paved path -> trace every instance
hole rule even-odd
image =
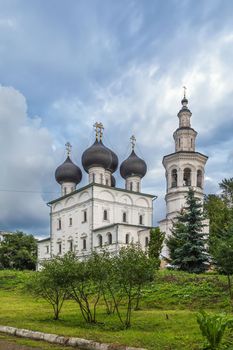
[[[41,350],[41,348],[30,347],[22,345],[14,344],[16,343],[6,341],[4,340],[0,340],[0,350]]]

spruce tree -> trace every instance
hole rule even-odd
[[[205,225],[204,222],[205,217],[203,211],[203,206],[200,200],[194,196],[196,195],[191,187],[186,197],[186,205],[174,221],[171,235],[166,241],[170,254],[171,264],[177,266],[178,269],[192,273],[200,273],[205,271],[208,267],[208,257],[205,246],[206,241],[205,234],[202,232]]]

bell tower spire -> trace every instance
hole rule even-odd
[[[188,107],[188,100],[186,96],[186,92],[187,88],[185,86],[183,87],[184,91],[184,96],[182,100],[181,101],[182,108],[180,110],[177,115],[179,119],[179,128],[174,132],[173,136],[175,143],[175,151],[178,152],[182,151],[195,152],[195,142],[197,134],[197,133],[191,126],[191,118],[192,114]]]
[[[173,136],[175,143],[175,152],[164,156],[163,159],[163,165],[165,169],[167,187],[165,199],[166,203],[166,218],[160,221],[160,227],[161,231],[166,233],[166,236],[170,236],[173,223],[177,215],[186,204],[186,196],[190,187],[192,187],[195,192],[195,197],[196,197],[203,201],[204,195],[204,177],[205,167],[208,157],[200,153],[195,151],[195,142],[197,133],[191,126],[191,118],[192,114],[188,107],[188,100],[186,96],[186,87],[184,87],[184,95],[181,101],[182,106],[178,114],[179,122],[179,126],[174,132]],[[166,245],[161,253],[168,258],[169,254]]]

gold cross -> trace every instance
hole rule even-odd
[[[132,135],[130,139],[132,147],[132,150],[134,150],[136,142],[136,139],[134,135]]]
[[[65,145],[67,154],[67,156],[69,156],[71,152],[72,146],[68,141]]]
[[[97,122],[92,126],[95,128],[96,136],[96,140],[98,140],[98,134],[100,138],[101,141],[102,139],[104,126],[103,125],[100,121],[99,123]]]

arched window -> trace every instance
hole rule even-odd
[[[127,216],[126,212],[123,212],[122,222],[123,221],[125,224],[127,221]]]
[[[133,189],[133,184],[134,183],[130,182],[130,191],[134,190]]]
[[[94,172],[92,176],[93,182],[95,182],[95,174]]]
[[[62,243],[60,242],[58,242],[58,254],[61,254],[62,252]]]
[[[137,192],[140,192],[140,184],[141,183],[137,182]]]
[[[101,247],[102,247],[103,243],[102,235],[98,235],[98,246]]]
[[[145,247],[148,247],[149,243],[149,238],[147,237],[145,237]]]
[[[58,218],[57,223],[57,230],[61,230],[61,218]]]
[[[183,174],[183,186],[191,186],[191,169],[189,168],[185,168]]]
[[[125,244],[129,244],[129,234],[127,233],[125,237]]]
[[[64,187],[64,195],[68,194],[67,193],[67,189],[68,188]]]
[[[111,245],[112,243],[112,234],[110,233],[108,233],[107,237],[108,235],[108,244]]]
[[[197,172],[197,187],[203,188],[202,187],[202,172],[203,171],[199,170]]]
[[[83,250],[86,250],[86,239],[83,239]]]
[[[107,210],[104,210],[103,213],[103,220],[108,220],[108,214]]]
[[[171,187],[177,187],[177,169],[173,169],[171,175]]]
[[[69,249],[72,253],[73,249],[73,240],[69,240]]]
[[[142,225],[143,223],[143,215],[141,213],[139,216],[139,224]]]

